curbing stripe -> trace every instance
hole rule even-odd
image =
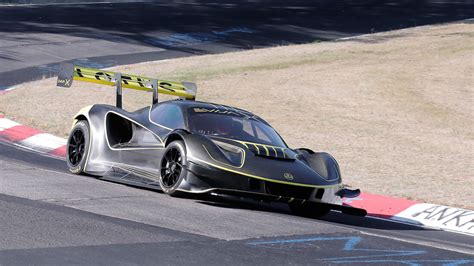
[[[66,145],[64,145],[48,152],[51,155],[64,158],[66,155]]]
[[[10,142],[14,142],[15,143],[20,142],[34,135],[41,133],[41,131],[22,125],[19,124],[5,129],[1,132],[2,139],[3,138]]]
[[[474,211],[473,211],[440,205],[423,203],[417,203],[397,214],[392,219],[394,220],[411,223],[417,223],[427,227],[465,233],[474,235]]]
[[[422,203],[406,199],[394,198],[386,196],[366,193],[362,193],[359,197],[350,199],[347,198],[343,199],[343,204],[351,206],[366,209],[369,216],[400,222],[420,225],[426,227],[474,235],[474,211],[439,205]],[[0,113],[0,140],[4,140],[31,149],[31,150],[55,156],[64,158],[66,154],[66,140],[17,123],[11,120],[5,118]]]
[[[4,118],[4,116],[2,115],[0,115],[0,131],[5,131],[3,130],[8,129],[12,127],[20,125],[20,124],[8,119]]]
[[[66,153],[66,140],[40,131],[20,124],[9,119],[5,118],[3,114],[0,114],[0,140],[8,142],[39,152],[44,153],[48,153],[51,155],[59,157],[64,157]]]
[[[49,152],[65,145],[66,143],[64,139],[48,134],[44,133],[40,133],[31,136],[19,142],[22,145],[41,152]]]
[[[391,197],[380,195],[366,193],[362,193],[359,197],[351,199],[348,198],[344,199],[344,204],[349,205],[353,207],[362,208],[366,209],[369,214],[376,217],[385,218],[389,219],[394,216],[413,205],[418,203],[418,202],[406,199],[393,198]]]

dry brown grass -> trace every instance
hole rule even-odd
[[[452,24],[448,25],[422,27],[360,37],[344,41],[281,47],[217,55],[209,55],[116,67],[120,71],[172,79],[195,81],[199,86],[198,96],[200,100],[232,105],[254,112],[270,122],[293,147],[307,147],[332,153],[340,163],[346,183],[368,192],[395,196],[474,209],[473,81],[474,65],[474,24]],[[68,132],[72,116],[83,106],[96,103],[114,103],[114,89],[76,82],[71,89],[56,88],[54,78],[22,85],[12,92],[0,97],[0,112],[23,123],[63,136]],[[125,108],[131,110],[150,103],[151,95],[127,90],[124,96]]]

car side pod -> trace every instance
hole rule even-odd
[[[356,189],[352,190],[352,189],[345,188],[340,190],[335,193],[338,196],[348,198],[354,198],[358,197],[361,193],[360,189]]]

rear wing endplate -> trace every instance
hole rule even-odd
[[[61,63],[57,81],[57,86],[64,87],[71,87],[74,80],[89,82],[112,86],[116,86],[117,102],[117,107],[122,108],[122,88],[132,89],[150,92],[153,92],[153,104],[158,103],[158,95],[159,93],[171,95],[190,100],[195,100],[197,91],[197,87],[194,83],[186,82],[178,82],[162,80],[134,75],[124,74],[117,72],[108,71],[97,69],[76,66],[70,63]]]

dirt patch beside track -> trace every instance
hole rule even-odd
[[[270,48],[243,52],[201,56],[145,63],[113,68],[120,71],[164,78],[198,82],[198,99],[240,107],[256,113],[273,125],[292,147],[308,147],[318,151],[328,151],[339,160],[345,183],[369,192],[474,209],[474,105],[473,101],[474,69],[474,25],[461,23],[439,26],[429,26],[364,36],[342,41]],[[24,84],[0,97],[0,112],[23,123],[63,137],[68,133],[72,116],[83,106],[96,103],[114,103],[114,89],[76,82],[71,89],[56,88],[54,78]],[[125,109],[133,110],[151,103],[151,94],[126,90],[124,94]]]

